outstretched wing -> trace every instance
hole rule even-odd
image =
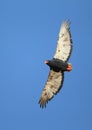
[[[47,102],[53,98],[56,93],[57,95],[57,91],[58,93],[59,91],[62,86],[64,77],[64,73],[62,72],[55,72],[54,70],[50,70],[49,74],[48,79],[45,86],[39,101],[40,105],[40,107],[43,107],[41,108],[46,107],[46,103],[49,103]]]
[[[70,29],[69,25],[70,25],[69,21],[65,21],[67,22],[63,22],[63,24],[61,26],[58,39],[57,44],[56,52],[55,53],[54,58],[61,59],[59,60],[67,61],[69,59],[72,49],[72,42],[71,38]]]

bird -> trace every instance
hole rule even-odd
[[[61,25],[59,34],[57,42],[56,50],[54,55],[52,59],[51,60],[47,60],[46,59],[45,64],[49,66],[50,69],[47,81],[46,82],[45,86],[42,92],[41,96],[39,100],[39,103],[41,108],[45,108],[48,102],[49,101],[59,92],[63,85],[64,77],[64,72],[70,72],[72,69],[72,64],[70,63],[68,63],[68,61],[70,57],[72,50],[73,46],[72,45],[73,42],[72,41],[70,29],[70,21],[68,20],[64,21],[63,21]]]

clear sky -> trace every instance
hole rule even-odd
[[[92,1],[90,0],[52,0],[1,0],[0,3],[0,130],[92,130],[92,74],[91,76],[92,68],[92,6]],[[73,51],[69,62],[71,62],[73,66],[73,70],[69,73],[65,73],[65,78],[62,90],[48,103],[46,109],[41,109],[38,103],[41,93],[43,89],[48,76],[49,70],[48,66],[44,65],[44,60],[52,58],[55,51],[56,45],[57,40],[60,27],[62,21],[70,18],[71,24],[71,30],[73,42]]]

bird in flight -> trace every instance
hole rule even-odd
[[[57,44],[56,51],[52,60],[46,60],[45,63],[46,64],[50,67],[50,70],[47,81],[43,90],[39,101],[40,107],[44,108],[48,102],[49,101],[59,92],[62,87],[64,79],[64,72],[66,71],[68,72],[72,70],[72,65],[69,63],[67,63],[71,54],[72,50],[72,42],[70,30],[70,22],[68,21],[64,21],[61,26],[58,38]]]

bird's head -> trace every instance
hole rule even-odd
[[[53,63],[52,60],[45,60],[45,62],[44,63],[50,67],[53,67]]]
[[[49,62],[49,60],[45,60],[45,62],[43,63],[48,64]]]

